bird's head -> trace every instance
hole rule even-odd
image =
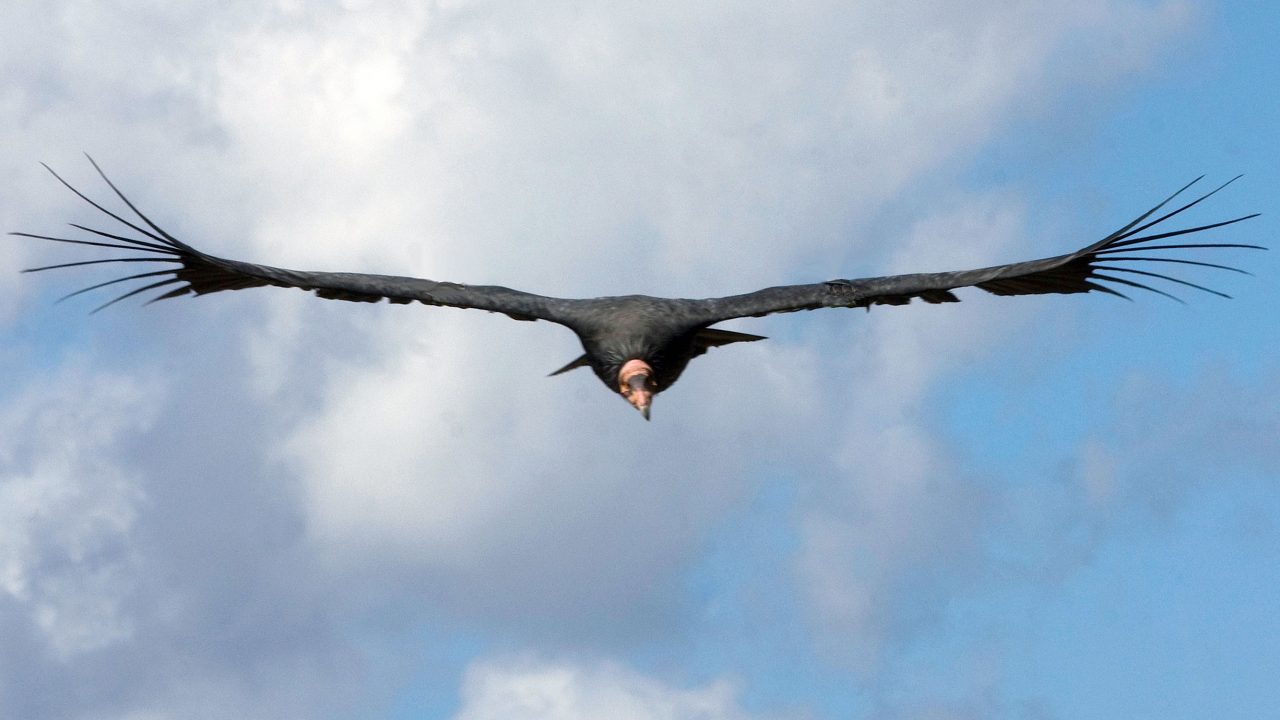
[[[618,374],[619,393],[642,414],[645,419],[649,420],[653,395],[657,388],[657,383],[653,376],[653,368],[645,361],[638,359],[632,359],[624,363]]]

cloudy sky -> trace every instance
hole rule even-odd
[[[648,425],[587,372],[544,378],[581,351],[564,328],[471,311],[326,302],[296,291],[265,289],[87,313],[106,297],[55,298],[111,275],[92,267],[21,276],[20,268],[99,256],[89,250],[13,237],[0,245],[0,717],[93,720],[360,718],[715,720],[899,720],[1260,717],[1280,705],[1280,334],[1277,254],[1241,251],[1200,258],[1249,266],[1255,278],[1190,267],[1187,275],[1236,296],[1229,301],[1185,289],[1186,307],[1153,295],[996,298],[971,290],[960,304],[789,315],[727,324],[771,340],[710,352],[658,401]],[[196,3],[12,0],[0,6],[0,228],[52,234],[99,217],[38,167],[42,160],[97,197],[106,197],[84,150],[168,230],[212,253],[290,267],[397,273],[582,297],[635,292],[707,297],[788,282],[979,266],[1065,252],[1109,232],[1195,176],[1245,178],[1191,213],[1190,224],[1264,212],[1213,239],[1274,245],[1280,159],[1275,6],[1169,0],[643,3],[509,1]]]

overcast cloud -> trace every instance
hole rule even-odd
[[[449,668],[426,684],[454,694],[430,706],[458,718],[725,719],[823,716],[833,706],[880,718],[1053,717],[1012,688],[1014,650],[979,631],[929,645],[966,602],[1067,581],[1116,527],[1158,505],[1171,513],[1225,464],[1242,477],[1274,473],[1279,422],[1271,405],[1239,417],[1259,370],[1223,353],[1225,367],[1190,375],[1093,373],[1101,423],[1090,432],[1033,437],[1019,470],[967,444],[939,388],[994,358],[1019,354],[1037,319],[1054,328],[1026,357],[1107,353],[1089,321],[1153,312],[1118,303],[1076,322],[1065,318],[1097,297],[1014,302],[969,294],[961,305],[789,316],[729,325],[773,338],[700,357],[643,426],[587,372],[544,378],[582,351],[563,328],[474,312],[322,302],[298,292],[261,290],[83,315],[93,303],[48,301],[88,283],[90,273],[17,276],[16,268],[80,258],[70,251],[17,240],[0,244],[0,371],[0,641],[0,716],[31,718],[229,718],[400,717],[422,656]],[[0,122],[4,228],[42,233],[93,216],[34,166],[45,159],[80,188],[106,196],[78,152],[87,148],[140,207],[173,233],[213,253],[289,267],[387,272],[577,296],[640,292],[700,297],[826,277],[961,268],[1056,252],[1140,207],[1091,206],[1084,220],[1034,220],[1046,187],[1020,184],[1022,169],[988,182],[965,174],[1001,136],[1029,125],[1078,138],[1195,36],[1207,12],[1181,1],[807,3],[331,2],[221,3],[216,9],[21,0],[0,8]],[[661,656],[696,646],[709,611],[689,588],[706,546],[767,488],[794,487],[773,514],[784,553],[761,561],[786,602],[812,672],[782,666],[759,672],[835,677],[852,700],[799,701],[743,674],[772,661],[713,654],[704,665]],[[1014,366],[1008,393],[1042,382]],[[1048,203],[1064,219],[1072,202]]]

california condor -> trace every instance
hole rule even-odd
[[[622,396],[648,420],[653,396],[674,385],[690,361],[713,347],[765,338],[713,327],[729,319],[822,308],[869,308],[874,305],[904,305],[917,298],[929,303],[958,302],[954,289],[972,286],[996,295],[1100,292],[1123,297],[1122,289],[1141,289],[1178,299],[1168,291],[1147,284],[1164,281],[1225,297],[1224,293],[1183,279],[1145,269],[1149,264],[1195,266],[1238,272],[1239,268],[1183,257],[1186,250],[1263,247],[1239,243],[1167,241],[1254,218],[1257,214],[1182,229],[1164,230],[1159,226],[1218,192],[1231,181],[1163,214],[1156,213],[1199,180],[1193,181],[1122,228],[1076,251],[1054,257],[963,271],[911,274],[777,286],[738,295],[701,299],[678,299],[633,295],[580,299],[555,298],[496,286],[481,286],[397,276],[358,273],[297,271],[221,258],[203,252],[177,239],[143,214],[89,158],[96,171],[136,219],[111,211],[81,192],[45,166],[68,189],[121,226],[114,232],[70,224],[95,239],[58,237],[19,232],[12,235],[126,251],[127,255],[29,268],[27,272],[110,263],[157,263],[165,267],[101,282],[71,293],[62,299],[132,280],[143,283],[94,310],[155,289],[155,300],[271,285],[308,290],[323,298],[362,302],[418,303],[498,312],[519,320],[544,320],[564,325],[577,334],[586,352],[551,375],[586,366],[612,391]]]

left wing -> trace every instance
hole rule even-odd
[[[1206,267],[1248,274],[1243,269],[1164,254],[1171,250],[1238,248],[1267,249],[1261,246],[1235,243],[1161,243],[1167,239],[1218,228],[1256,217],[1257,213],[1210,224],[1143,235],[1147,231],[1199,203],[1230,184],[1234,179],[1182,206],[1152,220],[1147,219],[1200,179],[1196,179],[1147,212],[1103,239],[1072,253],[1043,259],[964,271],[913,274],[857,279],[841,279],[818,283],[775,287],[741,295],[702,300],[706,319],[713,322],[735,318],[831,307],[869,307],[873,305],[904,305],[917,298],[929,303],[959,302],[952,289],[973,286],[997,295],[1100,292],[1127,298],[1116,286],[1143,289],[1181,301],[1170,293],[1147,284],[1147,278],[1163,280],[1228,298],[1224,293],[1169,275],[1128,266],[1128,263],[1156,263]]]
[[[361,302],[422,303],[430,305],[480,309],[505,314],[517,320],[540,319],[563,323],[572,321],[575,302],[494,286],[478,286],[408,277],[359,273],[298,271],[226,259],[206,254],[175,238],[142,213],[89,158],[95,169],[111,189],[138,219],[132,220],[115,213],[83,194],[46,165],[49,172],[76,195],[127,229],[114,233],[72,223],[72,227],[95,236],[97,240],[58,237],[20,232],[10,234],[62,243],[130,251],[128,256],[79,261],[25,269],[29,272],[112,263],[136,263],[168,265],[162,269],[140,272],[98,283],[68,294],[63,299],[120,283],[136,281],[143,284],[98,306],[93,312],[130,297],[153,290],[158,292],[149,302],[181,296],[265,286],[292,287],[312,291],[321,298]]]

